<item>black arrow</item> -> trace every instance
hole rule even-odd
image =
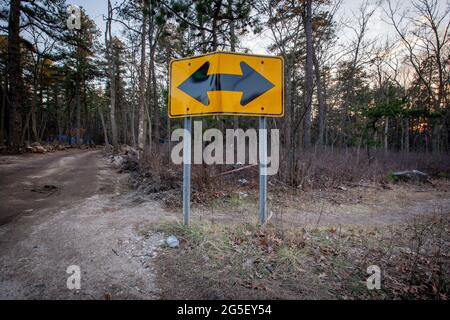
[[[210,63],[206,61],[199,69],[194,72],[191,76],[178,86],[178,88],[207,107],[209,104],[208,91],[238,91],[243,93],[240,103],[243,107],[275,86],[264,77],[244,62],[240,62],[240,64],[242,75],[226,74],[214,74],[208,75]]]

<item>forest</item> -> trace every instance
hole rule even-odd
[[[435,0],[387,1],[360,1],[349,16],[342,15],[345,5],[342,0],[172,0],[108,1],[102,28],[81,8],[81,28],[70,30],[67,26],[69,2],[61,0],[24,1],[12,0],[1,4],[0,80],[1,90],[0,146],[17,150],[33,143],[105,144],[114,148],[126,144],[148,154],[169,141],[171,130],[182,123],[167,117],[168,81],[169,64],[172,59],[217,51],[253,53],[248,44],[257,45],[261,53],[282,56],[285,62],[285,117],[269,121],[269,127],[280,128],[284,159],[289,159],[289,171],[295,170],[297,155],[304,150],[321,147],[336,150],[353,150],[370,158],[371,151],[398,152],[444,153],[449,151],[449,107],[450,56],[449,35],[450,18],[448,2]],[[251,118],[215,117],[207,120],[209,126],[246,128],[257,123]],[[370,32],[377,17],[393,29],[385,34]]]

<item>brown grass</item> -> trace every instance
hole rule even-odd
[[[293,229],[272,225],[261,228],[249,224],[224,226],[210,223],[194,224],[190,229],[178,224],[165,224],[155,228],[160,232],[177,235],[181,240],[181,249],[164,249],[163,254],[158,261],[159,271],[159,282],[163,290],[163,298],[176,299],[380,299],[447,299],[450,291],[450,267],[449,244],[450,219],[441,212],[431,217],[415,220],[408,224],[386,229],[368,228],[333,228]],[[378,265],[382,271],[382,290],[368,290],[366,284],[368,265]]]
[[[365,153],[359,153],[354,150],[341,150],[319,149],[301,153],[296,165],[295,186],[288,186],[277,176],[269,176],[269,185],[272,191],[278,189],[284,193],[287,189],[308,190],[324,190],[333,189],[344,186],[352,186],[361,184],[374,183],[384,185],[390,182],[391,173],[395,171],[416,169],[424,172],[435,178],[450,178],[450,155],[446,154],[435,155],[422,153],[372,152],[370,160]],[[240,191],[250,193],[258,187],[258,167],[252,167],[229,174],[222,174],[239,167],[225,165],[193,165],[191,187],[193,204],[207,205],[218,199],[227,199],[236,191]],[[168,145],[146,154],[139,164],[138,174],[135,175],[136,185],[142,185],[143,181],[146,187],[145,192],[151,194],[161,193],[156,198],[164,201],[168,207],[175,208],[181,207],[182,165],[174,165],[170,162]],[[286,166],[281,158],[281,171]],[[247,181],[244,185],[238,181]]]
[[[296,167],[296,175],[295,179],[298,183],[298,187],[305,189],[313,189],[332,188],[350,183],[357,183],[362,181],[382,183],[388,182],[391,173],[396,171],[411,170],[417,170],[422,171],[428,174],[432,177],[449,176],[450,172],[450,154],[411,153],[391,152],[387,154],[381,151],[373,152],[370,158],[354,150],[340,150],[322,149],[309,152],[302,152],[299,157]]]

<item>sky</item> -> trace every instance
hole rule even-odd
[[[107,0],[67,0],[67,3],[83,7],[88,15],[95,21],[100,30],[104,31],[105,23],[103,20],[103,15],[107,14]],[[270,42],[270,32],[266,32],[261,35],[256,35],[251,34],[246,36],[241,45],[250,49],[255,54],[267,54],[266,48]],[[379,37],[393,35],[393,30],[383,19],[383,11],[381,8],[376,11],[369,28],[368,36],[371,38],[376,36]],[[363,0],[343,0],[343,3],[338,15],[343,18],[348,19],[352,19],[359,6],[362,4]],[[344,30],[339,36],[344,41],[348,36]],[[120,26],[116,24],[114,29],[115,34],[120,32]]]

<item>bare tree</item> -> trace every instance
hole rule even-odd
[[[304,28],[303,19],[300,9],[295,2],[287,1],[288,2],[280,1],[276,2],[272,1],[261,1],[257,8],[259,13],[263,13],[268,15],[268,28],[272,37],[273,45],[270,49],[283,56],[285,63],[284,77],[285,89],[285,116],[282,121],[283,135],[284,138],[283,151],[287,160],[287,167],[285,171],[286,177],[284,177],[290,184],[294,184],[294,172],[297,135],[304,112],[300,113],[296,104],[297,88],[295,81],[299,56],[299,49],[303,40],[303,33]],[[279,6],[288,10],[279,10]],[[296,15],[291,13],[296,11]]]
[[[431,108],[435,111],[441,110],[443,106],[447,105],[448,99],[446,83],[448,79],[445,70],[446,61],[448,61],[449,50],[450,8],[447,2],[446,6],[440,5],[437,0],[416,0],[412,1],[412,10],[402,9],[400,2],[396,1],[388,0],[385,11],[390,23],[396,31],[407,53],[408,60],[411,66],[414,70],[417,78],[428,93],[428,98],[431,103]],[[435,119],[433,126],[433,151],[439,151],[439,138],[442,125]],[[431,61],[431,65],[425,66],[422,61]],[[436,70],[437,74],[437,82],[435,79],[435,73],[429,70]]]
[[[139,96],[138,119],[138,144],[139,154],[142,154],[144,152],[145,144],[145,125],[146,121],[145,112],[146,107],[145,100],[145,69],[146,47],[146,32],[148,9],[148,0],[144,0],[142,10],[143,18],[141,36],[141,52],[140,63],[139,86]]]
[[[19,35],[20,31],[20,26],[21,0],[11,0],[10,5],[8,31],[8,76],[9,88],[8,92],[9,110],[9,135],[8,133],[9,144],[15,147],[19,147],[21,139],[22,121],[20,112],[21,110],[23,101],[22,100],[24,87],[23,85],[21,59],[21,48],[20,50],[21,40]]]
[[[335,64],[340,59],[334,55],[336,42],[336,38],[329,33],[337,32],[341,27],[341,22],[336,18],[336,14],[340,8],[343,0],[337,0],[329,3],[328,6],[327,15],[321,17],[322,21],[316,28],[314,40],[313,56],[315,79],[317,90],[318,115],[317,118],[318,134],[316,144],[320,145],[325,144],[326,140],[327,114],[328,105],[327,104],[327,89],[326,76],[323,71],[327,67],[331,70],[330,60],[333,60]],[[315,10],[320,9],[320,4],[318,4]]]
[[[350,58],[350,73],[349,80],[347,84],[347,101],[344,102],[344,120],[348,120],[348,113],[351,102],[352,104],[354,81],[354,77],[358,67],[359,66],[368,62],[371,60],[371,56],[367,57],[370,55],[372,47],[376,40],[372,40],[366,41],[366,38],[369,27],[369,23],[376,10],[378,9],[380,2],[372,4],[370,0],[365,0],[358,10],[355,14],[356,18],[356,25],[348,24],[347,27],[354,33],[355,37],[350,44],[349,50]]]
[[[116,69],[114,58],[112,52],[113,41],[112,34],[112,30],[113,8],[110,0],[108,0],[108,18],[106,24],[105,36],[106,54],[109,65],[108,72],[109,70],[110,90],[110,115],[112,138],[112,143],[115,150],[118,145],[118,135],[116,119],[115,115],[116,111],[116,83],[115,79]]]
[[[312,19],[312,0],[306,0],[306,8],[305,13],[304,22],[306,41],[306,51],[305,74],[305,82],[304,105],[305,113],[303,121],[304,121],[304,133],[303,142],[305,148],[309,148],[311,144],[311,115],[313,92],[314,87],[313,70],[313,60],[314,53],[313,42]]]

